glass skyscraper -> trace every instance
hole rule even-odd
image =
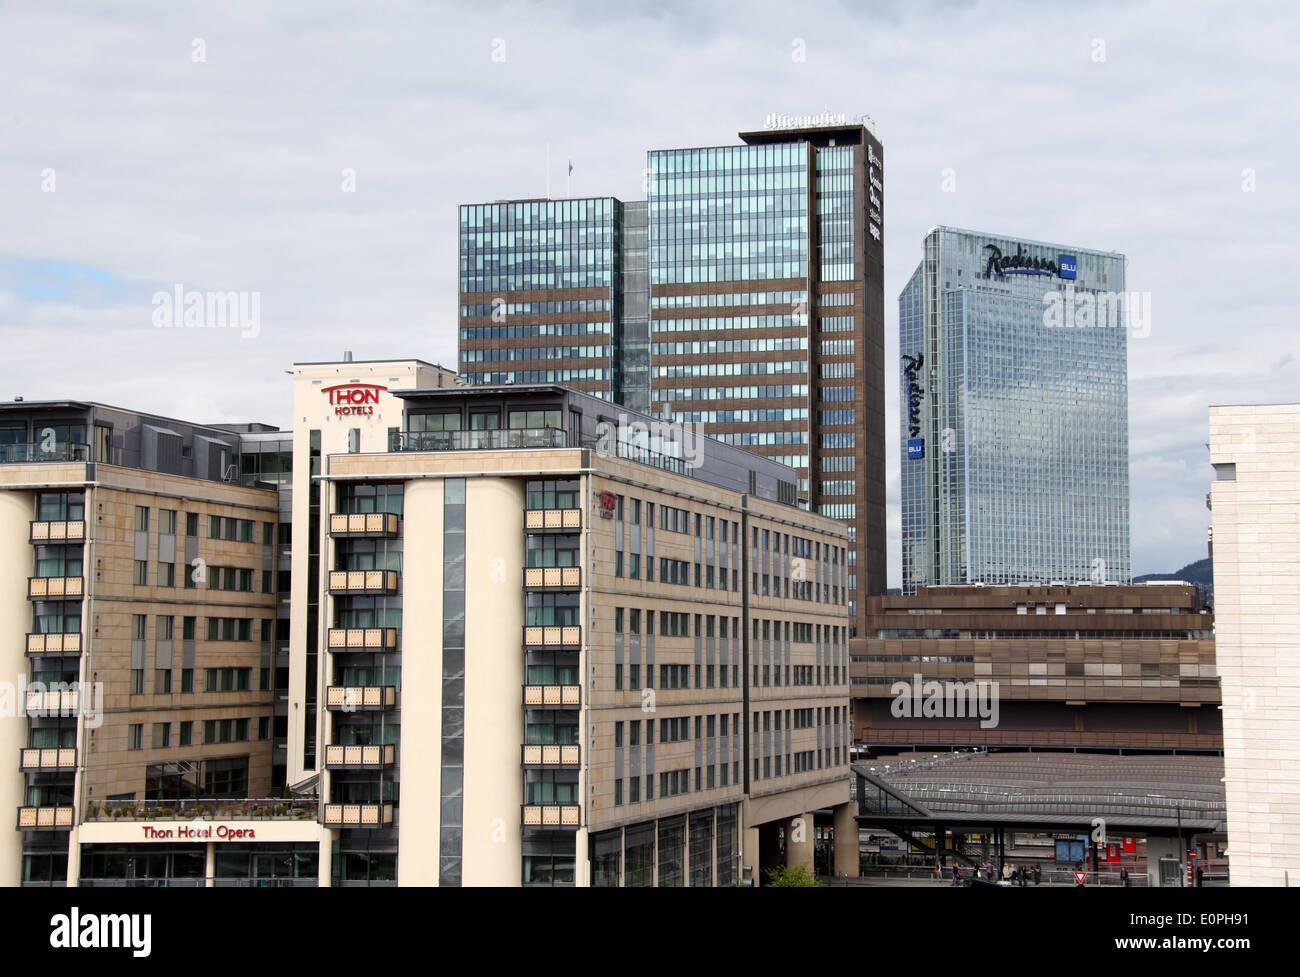
[[[1124,255],[936,226],[926,235],[923,260],[899,297],[902,544],[903,593],[914,593],[919,586],[968,583],[1129,582],[1130,570],[1127,379],[1127,334],[1145,325],[1141,308],[1127,301]]]
[[[854,535],[847,571],[854,619],[864,596],[885,591],[883,327],[883,149],[865,124],[826,114],[814,125],[773,115],[764,129],[740,134],[742,145],[658,150],[647,153],[646,200],[532,200],[460,207],[460,369],[470,383],[560,382],[641,411],[700,426],[711,437],[780,461],[798,470],[799,495],[813,510],[851,523]]]

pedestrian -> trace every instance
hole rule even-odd
[[[1039,864],[1034,866],[1034,883],[1036,886],[1040,884],[1041,880],[1041,864]]]

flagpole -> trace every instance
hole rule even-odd
[[[551,195],[550,190],[550,168],[549,164],[550,158],[550,149],[549,142],[546,146],[546,197],[549,201]]]

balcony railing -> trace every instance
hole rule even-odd
[[[85,537],[85,520],[68,520],[66,521],[34,521],[30,523],[30,541],[34,543],[61,542],[83,542]]]
[[[536,429],[466,430],[426,432],[405,432],[395,436],[393,451],[455,451],[532,448],[562,448],[567,446],[567,435],[562,429]]]
[[[356,827],[379,827],[391,825],[393,821],[394,807],[391,803],[385,804],[344,804],[326,803],[323,809],[323,823],[327,826]]]
[[[559,828],[578,828],[581,822],[581,808],[577,805],[527,805],[522,805],[522,824],[526,827]]]
[[[524,685],[522,704],[527,707],[579,707],[581,703],[581,685]]]
[[[395,513],[374,513],[352,514],[336,513],[331,515],[329,529],[331,536],[362,537],[366,538],[395,537],[399,532],[399,518]]]
[[[398,588],[398,572],[391,570],[365,570],[363,571],[330,571],[328,583],[330,592],[336,594],[360,593],[371,594],[394,594]]]
[[[17,828],[21,830],[26,829],[55,829],[72,828],[75,820],[75,809],[70,806],[24,806],[18,808]]]
[[[80,655],[82,648],[81,633],[28,633],[26,651],[27,655]]]
[[[581,569],[577,567],[571,567],[539,568],[531,567],[525,569],[525,576],[524,583],[526,588],[578,588],[581,584]]]
[[[397,698],[397,689],[393,686],[331,686],[327,688],[326,708],[347,711],[359,711],[380,710],[395,707]]]
[[[42,771],[52,771],[72,769],[76,768],[76,748],[21,748],[20,753],[20,770],[37,772]]]
[[[42,441],[33,443],[0,444],[0,464],[7,463],[81,462],[89,462],[91,455],[89,444],[69,443],[48,445]]]
[[[371,769],[389,766],[395,762],[395,747],[392,743],[382,745],[326,745],[325,762],[326,767],[332,769]]]
[[[272,799],[190,799],[131,801],[108,801],[91,803],[87,821],[193,820],[198,819],[251,820],[311,820],[315,818],[319,804],[314,798]]]
[[[394,628],[330,628],[327,634],[327,646],[332,651],[386,651],[396,650],[398,630]]]
[[[581,764],[580,745],[546,745],[524,744],[521,751],[521,764],[527,767],[575,767]]]
[[[581,627],[577,625],[567,626],[523,626],[523,640],[525,645],[536,648],[555,647],[578,647],[581,643]]]
[[[530,531],[549,530],[567,530],[580,529],[582,525],[582,510],[578,508],[569,509],[525,509],[525,529]]]
[[[25,695],[25,710],[30,715],[46,716],[57,715],[75,715],[78,709],[78,690],[56,690],[54,691],[27,691]]]
[[[33,599],[56,599],[72,597],[80,598],[83,593],[83,578],[79,576],[72,577],[30,577],[28,596]]]

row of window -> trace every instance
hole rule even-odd
[[[608,312],[610,308],[610,298],[551,301],[506,302],[499,298],[490,303],[464,304],[460,306],[460,317],[516,315],[566,314],[582,312]]]
[[[204,668],[205,680],[204,691],[212,692],[251,691],[251,668]],[[156,695],[173,695],[173,668],[155,668],[152,693]],[[146,695],[145,678],[145,669],[132,669],[130,673],[130,695]],[[194,668],[181,668],[179,695],[195,694]],[[271,691],[271,668],[264,667],[259,669],[259,691]]]
[[[209,641],[253,641],[253,622],[260,619],[260,641],[270,641],[274,622],[269,618],[235,618],[209,617],[205,620],[205,639]],[[172,640],[174,633],[174,616],[156,616],[155,621],[155,637],[159,640]],[[147,616],[143,614],[132,615],[132,639],[136,641],[146,640]],[[182,617],[182,639],[195,640],[198,618],[194,616]]]
[[[203,721],[203,744],[243,742],[250,741],[250,718],[234,718]],[[149,748],[158,749],[172,747],[172,725],[179,725],[179,739],[175,745],[186,746],[194,745],[194,721],[182,721],[177,724],[165,722],[151,724]],[[144,723],[128,724],[128,750],[145,750]],[[258,717],[258,740],[265,740],[271,737],[271,717]]]

